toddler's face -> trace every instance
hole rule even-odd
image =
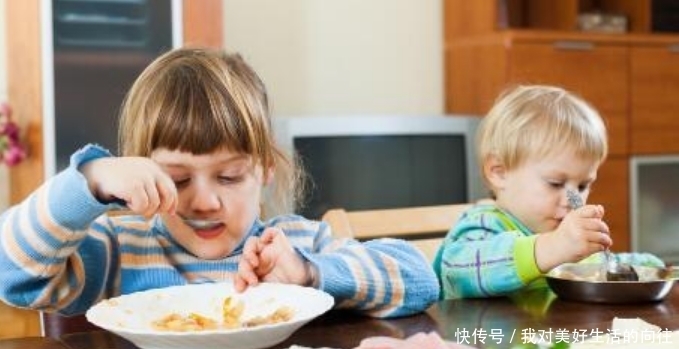
[[[207,155],[194,155],[190,153],[160,149],[153,152],[151,158],[157,162],[172,179],[177,187],[178,197],[177,215],[163,215],[164,220],[172,235],[184,248],[198,257],[205,259],[218,259],[227,257],[234,249],[248,231],[259,213],[260,195],[265,180],[261,166],[254,165],[251,157],[226,150],[220,150]],[[219,224],[198,228],[193,228],[184,223],[181,217],[192,219],[209,220],[218,220]]]
[[[499,186],[496,190],[497,203],[500,207],[510,212],[535,233],[541,233],[555,230],[569,210],[566,189],[573,189],[580,193],[585,203],[590,192],[590,187],[596,178],[599,162],[577,156],[573,151],[562,151],[553,153],[542,158],[530,158],[520,166],[505,173],[502,179],[498,180]]]

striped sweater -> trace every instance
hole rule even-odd
[[[516,291],[546,287],[544,275],[539,269],[535,260],[535,241],[537,236],[514,216],[493,204],[478,204],[465,211],[455,226],[451,228],[438,252],[434,262],[434,268],[441,284],[443,298],[491,297],[510,294]],[[663,262],[655,256],[647,253],[618,253],[614,255],[617,260],[634,265],[657,266],[664,266]],[[604,260],[600,253],[596,253],[580,262],[589,263],[600,263]]]
[[[83,313],[92,305],[102,299],[149,289],[194,283],[226,281],[236,273],[246,237],[261,235],[266,227],[278,227],[284,232],[298,253],[318,268],[319,288],[335,297],[338,307],[354,309],[370,316],[383,317],[401,316],[423,311],[437,299],[439,291],[436,277],[422,254],[405,241],[394,239],[380,239],[361,243],[350,239],[333,239],[328,224],[292,215],[280,216],[265,222],[256,220],[239,245],[228,257],[220,260],[202,260],[187,252],[171,236],[160,217],[147,220],[139,216],[110,216],[105,214],[116,206],[101,203],[89,191],[85,178],[77,169],[83,162],[109,154],[97,147],[87,147],[72,156],[71,166],[47,181],[24,201],[3,213],[0,222],[0,299],[13,306],[71,314]]]

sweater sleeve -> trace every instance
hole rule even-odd
[[[497,212],[482,209],[464,214],[445,239],[440,252],[441,257],[436,267],[441,284],[444,298],[488,297],[505,295],[523,288],[541,275],[534,258],[535,236],[524,232],[516,226],[507,226],[507,219],[498,219]]]
[[[316,266],[318,273],[318,287],[335,297],[338,308],[354,309],[369,316],[380,317],[394,317],[408,315],[424,311],[438,299],[439,289],[436,277],[424,255],[412,245],[403,240],[387,238],[361,242],[351,239],[337,239],[332,237],[331,228],[324,222],[317,222],[313,247],[306,249],[298,249],[304,258]]]
[[[9,305],[40,310],[57,310],[72,307],[75,301],[85,295],[91,298],[90,303],[102,295],[110,264],[110,242],[107,236],[105,225],[92,223],[111,207],[97,201],[90,192],[84,177],[76,168],[85,162],[98,157],[109,156],[108,152],[94,146],[88,146],[73,155],[69,167],[47,181],[21,203],[8,209],[0,218],[0,277],[3,281],[0,285],[0,298]],[[88,250],[83,255],[80,250]]]

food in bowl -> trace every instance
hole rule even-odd
[[[289,321],[294,315],[294,310],[290,307],[286,306],[282,306],[276,309],[270,314],[257,316],[246,320],[241,319],[245,308],[244,301],[237,300],[232,297],[226,297],[222,304],[222,321],[220,322],[212,318],[193,312],[185,316],[174,312],[152,322],[153,329],[162,331],[190,331],[213,330],[221,328],[226,329],[231,329],[241,327],[252,327]]]
[[[552,277],[576,281],[601,282],[619,282],[607,279],[606,270],[605,266],[601,264],[565,264],[550,271],[549,275]],[[631,266],[637,274],[641,282],[664,280],[672,278],[672,268],[659,268],[639,266]]]
[[[675,283],[675,270],[670,268],[658,268],[638,266],[633,266],[639,277],[639,281],[606,281],[605,267],[599,264],[566,263],[549,272],[546,277],[547,283],[557,296],[562,299],[585,302],[618,304],[662,301]]]
[[[181,349],[190,348],[213,349],[255,349],[271,347],[283,341],[303,325],[332,308],[334,301],[333,297],[321,290],[296,285],[272,283],[262,283],[241,293],[236,292],[231,282],[188,285],[149,290],[125,295],[102,301],[88,310],[87,319],[94,324],[123,337],[142,349]],[[173,313],[187,316],[192,313],[217,321],[217,329],[208,329],[210,325],[207,321],[203,325],[206,329],[177,331],[154,329],[153,322]],[[242,326],[227,328],[219,323],[224,321],[224,302],[227,297],[243,302],[244,308],[238,318]],[[275,317],[281,315],[275,311],[286,307],[293,310],[290,320],[272,323],[260,324],[258,319],[270,316]],[[239,302],[234,302],[225,308],[230,310]],[[199,322],[207,319],[195,317]]]

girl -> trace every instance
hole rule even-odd
[[[93,144],[74,153],[69,167],[44,184],[20,204],[6,211],[0,219],[0,271],[2,278],[0,297],[9,305],[70,314],[82,313],[100,299],[155,288],[192,283],[232,280],[239,291],[263,281],[298,284],[319,288],[334,296],[339,307],[356,309],[369,315],[383,317],[406,315],[426,309],[439,296],[436,278],[422,255],[404,241],[388,239],[365,242],[334,240],[327,224],[292,215],[283,215],[261,221],[262,209],[278,208],[294,194],[299,171],[273,143],[266,91],[257,74],[238,56],[204,49],[177,49],[157,58],[137,79],[123,103],[119,130],[120,158]],[[106,214],[124,205],[130,212],[123,214]]]

